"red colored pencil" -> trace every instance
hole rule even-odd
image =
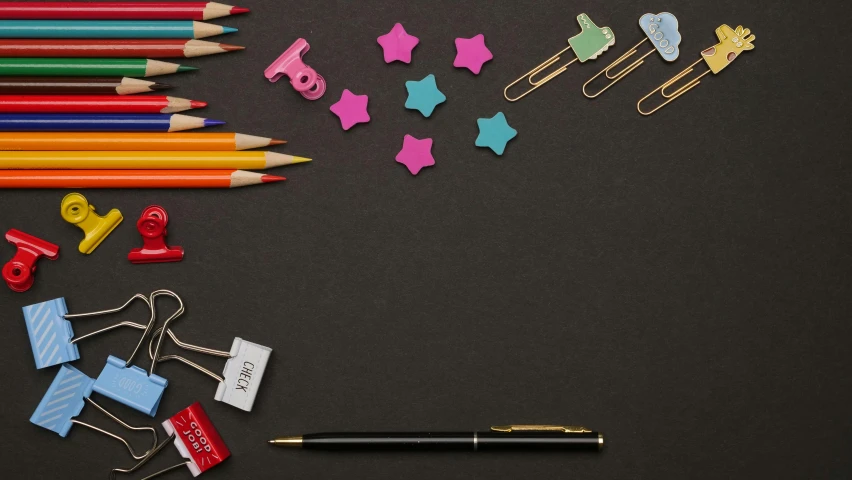
[[[87,58],[98,57],[147,58],[187,58],[245,49],[244,47],[201,40],[167,39],[105,39],[101,40],[55,39],[0,39],[0,57],[82,57]]]
[[[202,108],[206,106],[206,102],[185,99],[168,96],[84,95],[0,95],[0,113],[174,113],[196,108]]]
[[[270,175],[239,170],[0,170],[0,189],[41,188],[173,188],[232,188],[284,181],[285,177]]]
[[[214,2],[95,2],[91,3],[73,2],[2,2],[0,6],[0,19],[39,19],[123,20],[206,20],[248,12],[247,8],[236,7]]]

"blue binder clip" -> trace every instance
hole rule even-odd
[[[136,366],[127,366],[125,361],[117,357],[110,355],[104,368],[94,383],[94,391],[153,417],[156,413],[161,399],[168,382],[165,378],[153,374],[149,376],[146,371]]]
[[[23,312],[34,357],[37,369],[40,369],[63,363],[74,361],[80,358],[79,351],[76,343],[84,339],[124,326],[145,330],[142,337],[128,360],[128,364],[132,361],[154,324],[155,316],[152,302],[144,295],[136,294],[123,305],[114,309],[78,314],[68,314],[65,301],[63,297],[23,307]],[[127,321],[105,327],[101,329],[75,338],[71,324],[68,320],[115,313],[125,309],[134,299],[142,299],[152,312],[147,326]]]
[[[165,378],[155,375],[154,371],[157,361],[152,361],[150,371],[146,373],[143,369],[133,366],[117,357],[110,355],[104,368],[94,384],[94,391],[151,416],[155,416],[161,399],[168,382]],[[184,304],[178,295],[168,290],[158,290],[150,294],[148,302],[154,313],[156,297],[164,295],[170,296],[177,300],[179,304],[178,310],[164,322],[164,328],[184,312]],[[144,327],[137,324],[135,328]],[[152,322],[155,316],[152,312]]]
[[[73,332],[70,322],[65,319],[67,308],[63,297],[23,307],[23,312],[30,341],[37,369],[43,368],[80,359],[77,345],[71,342]]]
[[[139,460],[145,458],[148,452],[139,455],[132,447],[127,440],[117,435],[74,418],[79,415],[86,403],[91,404],[114,421],[127,429],[136,431],[145,430],[151,431],[154,439],[153,448],[157,445],[158,439],[156,429],[152,427],[133,427],[122,421],[92,400],[90,396],[92,392],[94,380],[73,367],[66,365],[62,365],[53,381],[30,419],[31,423],[47,429],[58,434],[62,437],[66,437],[73,424],[78,424],[99,432],[122,442],[127,448],[134,459]]]

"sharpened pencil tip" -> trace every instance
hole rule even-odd
[[[204,119],[204,126],[207,127],[214,126],[218,126],[226,124],[226,122],[224,121],[209,119]]]
[[[221,32],[224,34],[234,33],[238,31],[238,29],[236,28],[224,26],[222,28],[223,31]]]
[[[235,6],[231,8],[230,13],[232,15],[240,14],[245,13],[249,13],[250,9],[243,7],[239,7]]]
[[[228,44],[220,43],[219,46],[224,50],[228,52],[233,51],[240,51],[245,49],[245,47],[243,46],[232,45]]]
[[[192,100],[190,100],[190,108],[195,109],[199,108],[203,108],[207,106],[207,102]]]
[[[271,139],[270,138],[269,145],[269,146],[276,145],[286,144],[287,143],[285,140]]]
[[[286,179],[285,177],[270,175],[263,175],[260,180],[264,183],[272,183],[276,182],[285,181]]]
[[[153,91],[162,90],[173,88],[172,86],[167,84],[161,83],[154,83],[150,85],[149,84],[149,88]]]
[[[183,65],[179,65],[177,72],[185,72],[198,70],[198,67],[189,66]]]

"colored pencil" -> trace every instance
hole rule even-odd
[[[0,58],[0,76],[112,76],[145,77],[197,70],[197,68],[157,60],[130,58],[100,58],[92,59],[70,58]]]
[[[0,95],[11,94],[35,94],[39,95],[50,94],[76,95],[85,94],[96,94],[125,95],[150,92],[167,89],[169,85],[139,79],[124,77],[0,77]]]
[[[86,58],[101,57],[148,58],[185,58],[209,55],[245,49],[244,47],[201,40],[166,39],[70,40],[42,39],[0,39],[0,57],[81,57]]]
[[[94,20],[0,20],[0,38],[55,38],[59,39],[78,38],[82,39],[103,38],[178,38],[195,39],[234,32],[238,29],[218,25],[193,21]]]
[[[40,151],[0,151],[0,170],[13,169],[55,169],[88,170],[103,169],[116,170],[133,169],[138,170],[155,169],[179,169],[183,170],[206,169],[251,169],[255,170],[272,168],[299,163],[309,162],[310,159],[273,152],[253,151],[228,152],[216,151],[59,151],[52,152]]]
[[[0,113],[175,113],[191,109],[206,107],[206,102],[185,99],[168,96],[153,95],[139,96],[105,95],[0,95]]]
[[[148,133],[144,132],[116,133],[87,132],[83,133],[69,132],[26,132],[4,133],[0,132],[0,150],[7,151],[193,151],[197,152],[214,151],[233,152],[282,144],[287,142],[270,138],[234,133]],[[245,166],[236,164],[233,168],[259,169],[270,167],[267,156],[267,164],[259,163]]]
[[[226,124],[224,121],[214,120],[177,114],[0,114],[0,131],[29,132],[35,131],[50,132],[175,132]]]
[[[0,175],[0,188],[58,188],[67,189],[90,188],[233,188],[287,180],[283,177],[238,170],[1,170]]]
[[[8,2],[0,3],[0,19],[57,19],[119,20],[123,19],[150,20],[208,20],[248,12],[247,8],[236,7],[214,2],[161,2],[99,2],[93,3],[71,2]]]

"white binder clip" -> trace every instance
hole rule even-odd
[[[156,361],[177,360],[198,370],[219,382],[214,399],[228,404],[245,411],[251,411],[267,365],[272,349],[258,344],[246,341],[238,337],[234,339],[230,351],[220,351],[181,342],[169,328],[166,333],[176,345],[187,350],[220,357],[227,358],[222,377],[196,363],[178,355],[159,355]],[[152,348],[156,339],[162,336],[164,326],[155,331],[149,343],[149,355],[153,361],[155,354]]]

